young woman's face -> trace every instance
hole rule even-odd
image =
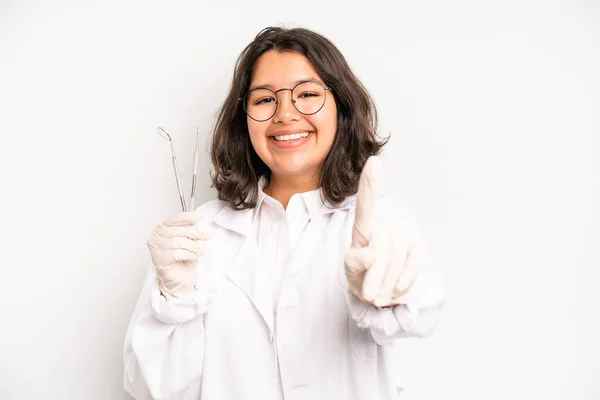
[[[255,121],[266,117],[253,118],[247,117],[247,121],[251,142],[257,154],[268,167],[274,177],[302,177],[313,180],[324,161],[332,146],[337,128],[337,110],[334,97],[330,91],[321,91],[318,85],[308,83],[297,87],[294,92],[297,107],[304,112],[322,101],[318,96],[325,96],[325,103],[319,111],[311,115],[305,115],[293,106],[291,90],[278,90],[286,88],[291,89],[299,82],[310,81],[320,83],[323,87],[327,87],[309,60],[302,54],[289,51],[285,52],[267,51],[256,62],[250,84],[251,95],[247,97],[246,106],[250,114],[254,111],[268,117],[269,113],[263,112],[274,106],[274,96],[266,91],[259,92],[251,90],[258,87],[268,88],[277,93],[279,103],[275,114],[269,119],[263,122]]]

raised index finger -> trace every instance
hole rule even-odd
[[[384,168],[382,160],[377,156],[371,156],[366,162],[360,177],[358,190],[354,224],[352,235],[352,247],[363,247],[368,245],[372,227],[376,200],[380,197],[383,191],[383,170]]]

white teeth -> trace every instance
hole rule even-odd
[[[296,140],[302,138],[306,138],[309,134],[309,132],[306,132],[302,133],[298,133],[289,135],[275,136],[275,140],[279,141],[283,141]]]

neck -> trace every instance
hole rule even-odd
[[[283,177],[272,174],[268,185],[263,189],[265,193],[281,203],[285,210],[286,209],[290,199],[294,194],[307,192],[319,188],[319,181],[318,176],[310,177],[293,177],[287,176]]]

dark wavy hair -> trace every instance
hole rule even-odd
[[[242,52],[237,60],[229,93],[218,114],[211,146],[211,156],[214,169],[211,177],[219,199],[227,202],[235,209],[247,209],[256,207],[258,195],[258,181],[262,175],[270,180],[270,170],[255,152],[250,140],[246,117],[241,99],[248,90],[254,66],[260,56],[271,49],[280,52],[291,51],[297,52],[308,58],[327,86],[332,87],[337,105],[337,130],[332,147],[320,170],[320,182],[325,201],[335,206],[357,191],[360,174],[366,161],[370,156],[379,154],[389,138],[380,140],[376,134],[378,120],[375,104],[366,89],[351,70],[343,55],[331,41],[318,33],[304,28],[294,28],[268,27],[259,32],[255,38]]]

